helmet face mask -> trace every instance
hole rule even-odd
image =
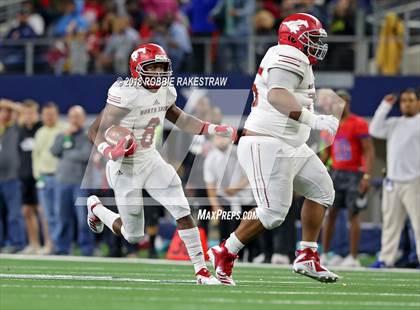
[[[137,65],[136,70],[137,71],[139,75],[147,77],[165,77],[169,78],[172,74],[171,63],[170,59],[166,58],[165,60],[158,61],[156,60],[146,61]],[[156,64],[162,64],[164,65],[164,69],[163,71],[159,71],[149,70],[149,66],[153,65]]]
[[[323,29],[315,30],[307,31],[303,33],[299,36],[298,40],[302,45],[306,47],[307,54],[319,60],[323,60],[327,54],[328,48],[328,44],[324,43],[320,38],[326,38],[328,33]]]

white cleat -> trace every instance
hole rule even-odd
[[[87,212],[88,210],[87,217],[87,221],[88,225],[92,232],[98,234],[102,232],[104,228],[104,224],[103,223],[93,212],[93,208],[100,204],[102,205],[102,204],[98,197],[94,195],[92,195],[88,197],[87,202]]]
[[[317,252],[311,249],[307,248],[305,249],[296,251],[296,258],[293,264],[293,270],[294,272],[311,278],[319,281],[327,283],[336,282],[339,278],[338,276],[320,264],[320,260]]]
[[[222,285],[222,283],[216,278],[211,274],[207,268],[201,268],[196,274],[197,284],[200,285]]]

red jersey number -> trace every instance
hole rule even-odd
[[[149,148],[152,145],[155,133],[156,126],[157,127],[160,123],[160,119],[157,117],[151,119],[150,120],[145,128],[144,132],[141,139],[141,146],[145,148]]]

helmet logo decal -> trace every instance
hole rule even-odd
[[[283,22],[283,24],[287,26],[289,29],[291,33],[297,33],[300,29],[301,26],[308,27],[308,22],[305,20],[297,19],[299,20]]]
[[[139,54],[140,53],[145,53],[146,51],[147,50],[143,47],[144,48],[141,48],[134,50],[132,54],[131,53],[131,58],[133,61],[137,61]]]

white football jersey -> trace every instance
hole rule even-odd
[[[156,92],[152,92],[142,87],[138,87],[121,85],[116,81],[109,89],[107,99],[107,103],[131,111],[120,121],[120,126],[130,129],[134,134],[138,147],[134,157],[143,156],[145,153],[155,149],[155,130],[157,126],[163,125],[166,113],[170,106],[175,103],[177,96],[175,88],[171,86],[162,87]]]
[[[253,85],[254,100],[252,106],[251,112],[246,121],[244,127],[249,130],[281,139],[294,146],[299,146],[306,142],[309,137],[310,131],[310,127],[292,119],[281,113],[277,110],[269,103],[267,98],[269,90],[267,81],[269,69],[274,68],[284,69],[299,75],[302,79],[301,83],[297,89],[288,89],[296,98],[298,103],[312,112],[315,95],[314,78],[312,67],[307,56],[299,50],[291,46],[285,45],[277,45],[269,48],[261,63]]]

